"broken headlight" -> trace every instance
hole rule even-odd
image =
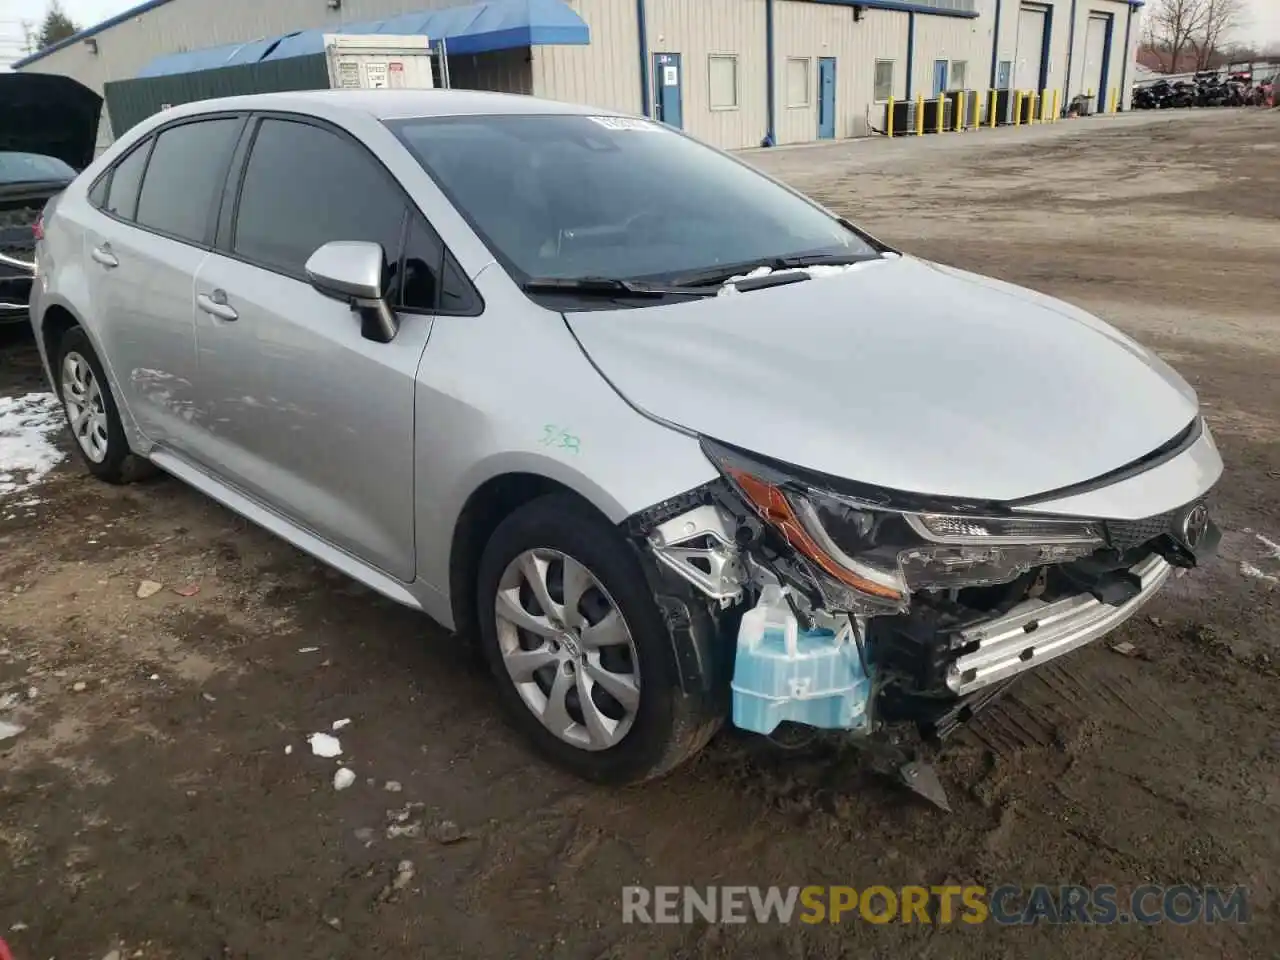
[[[765,464],[706,440],[703,447],[746,502],[787,544],[817,570],[829,601],[868,612],[905,609],[912,591],[949,589],[1005,583],[1036,567],[1067,562],[1089,554],[1103,544],[1101,526],[1090,521],[1041,518],[971,516],[963,513],[924,512],[894,504],[891,495],[851,496],[822,487],[776,466]]]

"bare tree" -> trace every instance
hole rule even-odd
[[[1206,70],[1217,66],[1223,52],[1223,42],[1239,23],[1243,5],[1241,0],[1203,0],[1203,10],[1201,20],[1197,28],[1189,38],[1189,43],[1195,54],[1197,70]]]
[[[1144,27],[1146,43],[1159,59],[1163,70],[1168,73],[1178,71],[1182,54],[1194,49],[1191,41],[1203,31],[1208,7],[1213,3],[1224,0],[1156,0],[1148,6]]]

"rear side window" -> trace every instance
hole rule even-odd
[[[185,241],[203,245],[209,237],[214,205],[224,186],[227,168],[241,124],[241,119],[228,117],[183,124],[160,132],[148,166],[138,203],[136,219],[138,224]]]
[[[266,118],[260,126],[244,173],[232,243],[234,254],[286,274],[303,277],[306,260],[324,243],[337,240],[377,242],[383,246],[392,273],[399,259],[406,204],[387,174],[363,148],[330,131],[310,124]],[[419,275],[411,280],[415,295],[435,297],[434,275],[428,280]],[[437,260],[426,265],[428,272],[439,270]],[[427,256],[434,261],[435,253],[429,250]]]
[[[150,147],[149,140],[136,148],[116,165],[110,179],[104,206],[105,211],[115,216],[132,221],[136,212],[139,190]]]

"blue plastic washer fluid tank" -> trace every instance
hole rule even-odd
[[[784,720],[826,729],[865,729],[868,725],[867,710],[872,684],[864,669],[849,625],[837,633],[829,629],[801,630],[781,587],[773,583],[763,587],[758,604],[741,618],[732,684],[732,720],[739,728],[768,735]]]

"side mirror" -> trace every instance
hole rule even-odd
[[[381,244],[361,241],[331,241],[318,248],[307,261],[304,268],[311,284],[319,293],[348,304],[362,316],[362,335],[377,342],[390,342],[398,331],[399,324],[394,312],[385,299],[385,255]]]

